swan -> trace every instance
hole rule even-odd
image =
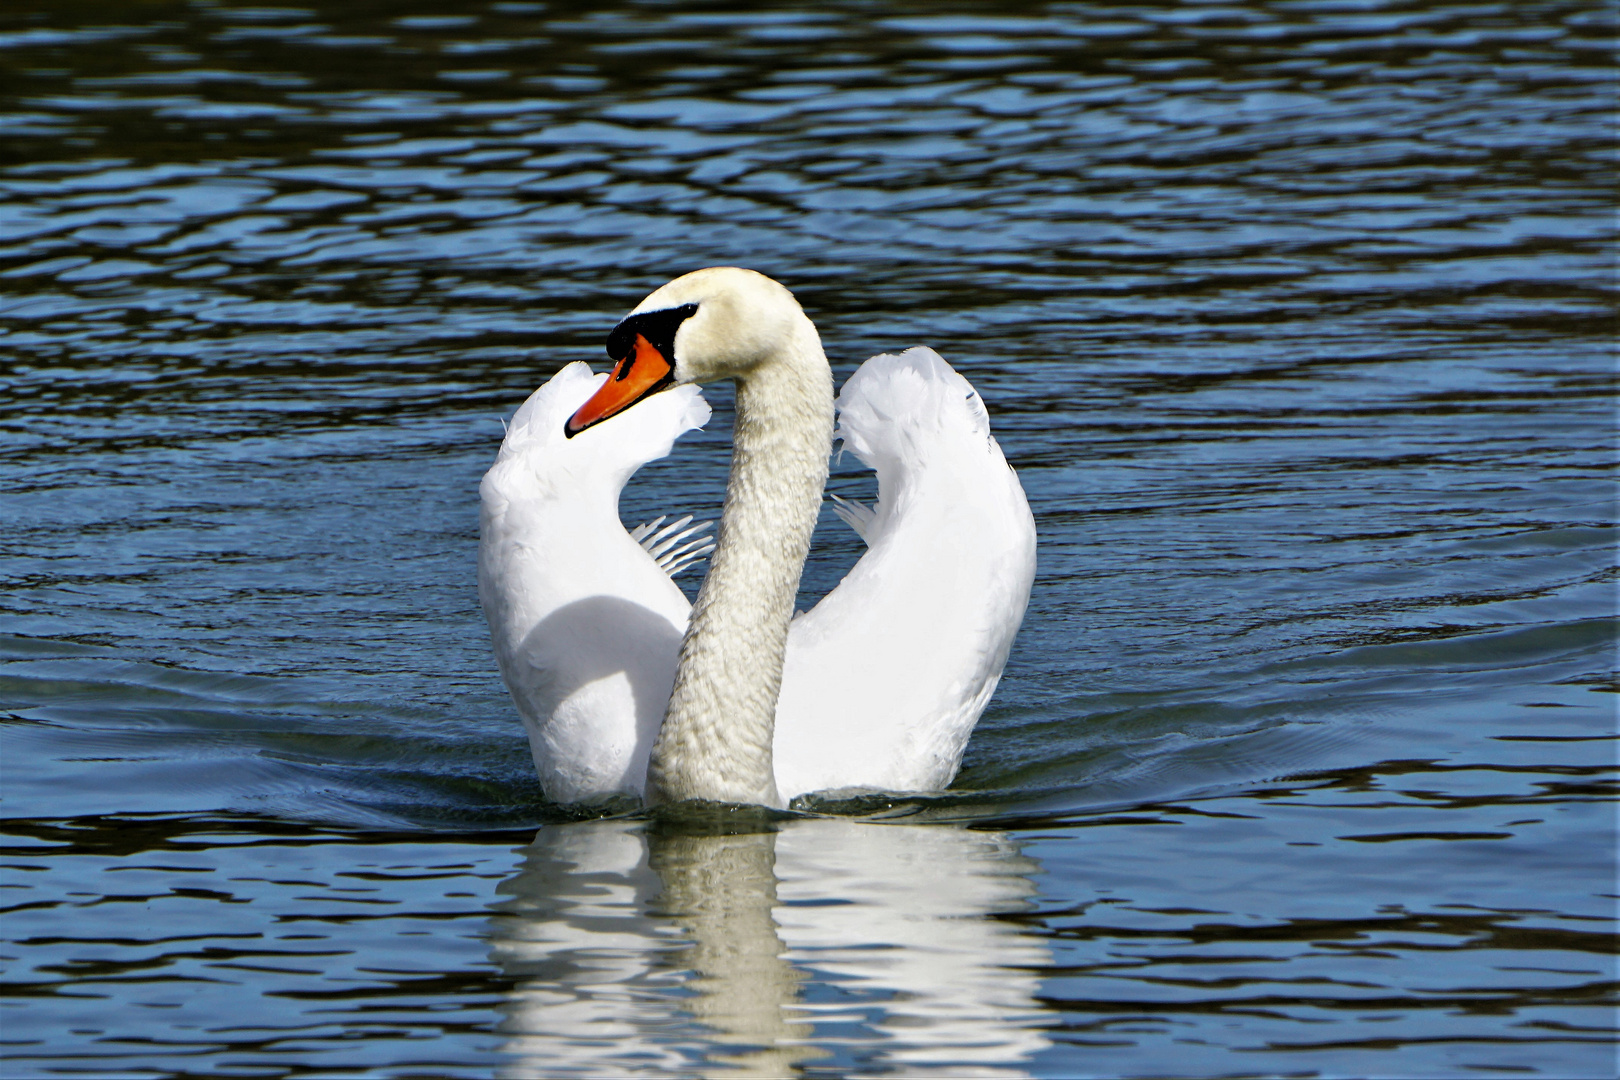
[[[834,402],[831,372],[818,333],[788,289],[755,271],[721,266],[688,273],[651,292],[607,337],[612,373],[592,373],[583,362],[568,364],[521,405],[480,488],[479,592],[501,672],[523,722],[546,797],[573,804],[628,794],[652,803],[694,800],[781,807],[802,794],[837,790],[922,791],[942,789],[955,777],[971,732],[997,684],[1027,604],[1035,569],[1035,524],[1021,486],[990,431],[979,394],[936,353],[922,346],[871,358],[850,377]],[[734,450],[718,532],[712,541],[686,518],[627,531],[618,518],[617,498],[631,475],[710,417],[698,385],[721,378],[736,382]],[[812,611],[795,616],[793,604],[822,498],[834,436],[877,474],[879,494],[873,507],[835,499],[834,511],[864,539],[868,551]],[[671,575],[706,554],[710,567],[690,607]]]

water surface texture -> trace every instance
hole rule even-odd
[[[0,17],[0,696],[5,1076],[1182,1075],[1186,1076],[1609,1076],[1616,1070],[1612,8],[1597,3],[1397,2],[934,4],[358,3],[11,0]],[[570,817],[543,801],[475,599],[476,487],[517,404],[568,360],[603,361],[604,334],[645,292],[678,273],[714,263],[748,264],[789,284],[818,324],[840,380],[869,354],[929,343],[977,385],[1038,517],[1040,577],[1006,676],[947,794],[812,804],[778,822]],[[623,517],[718,512],[729,446],[730,394],[714,390],[715,420],[631,483]],[[804,581],[804,604],[834,585],[860,545],[828,512]],[[831,489],[869,498],[873,481],[845,457]]]

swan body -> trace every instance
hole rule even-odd
[[[929,791],[948,785],[999,677],[1026,606],[1035,566],[1035,527],[1022,489],[993,438],[979,395],[931,349],[872,357],[849,379],[837,401],[838,437],[878,474],[879,498],[872,508],[841,502],[834,507],[869,548],[838,586],[809,612],[794,618],[792,606],[824,488],[834,420],[831,375],[815,329],[785,287],[750,271],[722,267],[686,275],[652,293],[610,335],[611,376],[572,363],[532,395],[514,418],[497,460],[482,484],[479,588],[501,670],[526,726],[543,788],[557,802],[584,802],[626,793],[655,801],[698,799],[779,806],[804,793],[842,789]],[[616,501],[630,475],[709,417],[695,382],[734,378],[737,406],[732,471],[709,572],[691,609],[660,563],[619,524]]]

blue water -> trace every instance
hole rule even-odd
[[[753,1075],[1603,1076],[1616,1072],[1614,12],[1599,3],[1034,4],[969,7],[324,3],[305,6],[19,1],[0,13],[0,865],[0,1073],[9,1077]],[[929,343],[977,386],[1038,518],[1040,575],[1010,665],[949,792],[809,803],[789,817],[582,816],[544,802],[476,604],[477,484],[516,405],[566,361],[602,362],[605,332],[653,286],[707,264],[747,264],[789,284],[817,323],[840,381],[869,354]],[[667,511],[717,515],[729,452],[730,394],[714,389],[715,419],[633,480],[620,509],[630,526]],[[832,588],[860,547],[829,511],[818,528],[800,606]],[[863,498],[874,485],[846,456],[830,490]]]

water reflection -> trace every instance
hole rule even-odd
[[[803,978],[790,962],[773,913],[779,902],[776,863],[777,836],[773,830],[730,834],[693,835],[674,832],[649,837],[648,859],[664,887],[655,909],[673,921],[691,944],[677,960],[691,970],[692,999],[686,1004],[691,1016],[711,1031],[718,1047],[711,1060],[736,1067],[747,1075],[782,1076],[797,1061],[813,1055],[804,1043],[811,1033],[810,1025],[791,1017],[789,1007],[797,1003]]]
[[[703,1066],[730,1074],[780,1076],[799,1066],[921,1073],[969,1068],[979,1075],[1026,1075],[1030,1058],[1049,1044],[1038,1022],[1036,969],[1051,962],[1047,946],[996,915],[1027,910],[1038,866],[1001,833],[800,817],[750,830],[673,828],[639,821],[607,821],[546,827],[526,850],[522,869],[500,889],[506,895],[492,929],[492,956],[515,985],[498,1026],[513,1061],[503,1076],[637,1074]]]

